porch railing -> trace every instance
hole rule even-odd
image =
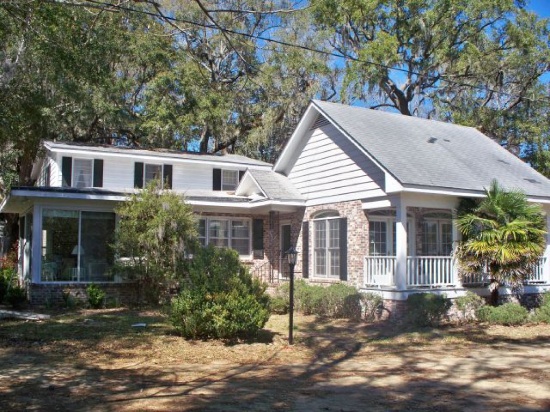
[[[474,274],[462,277],[459,284],[452,257],[446,256],[407,256],[406,281],[407,287],[414,288],[456,286],[461,283],[465,286],[471,286],[487,285],[491,277],[486,273]],[[364,260],[364,277],[366,286],[395,286],[396,256],[366,256]],[[550,279],[546,279],[545,266],[550,263],[547,257],[541,257],[524,283],[530,285],[550,284]]]
[[[455,285],[456,283],[454,272],[452,257],[446,256],[407,256],[407,286],[412,287],[437,287]]]

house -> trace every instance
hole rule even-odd
[[[236,155],[213,155],[109,146],[93,146],[71,143],[44,142],[45,156],[36,162],[33,172],[37,183],[32,187],[15,187],[0,206],[0,212],[20,214],[20,274],[29,284],[31,300],[38,304],[68,288],[81,288],[89,282],[101,282],[108,291],[123,298],[133,285],[111,269],[115,259],[109,247],[116,223],[114,207],[152,179],[161,178],[176,192],[183,194],[198,216],[201,243],[234,248],[257,276],[272,282],[289,276],[283,253],[293,244],[300,252],[295,275],[320,284],[345,281],[362,289],[376,291],[392,304],[399,305],[410,293],[429,290],[456,298],[469,286],[483,293],[485,278],[459,279],[451,254],[459,236],[453,221],[455,210],[461,197],[481,197],[494,178],[506,187],[523,189],[530,201],[541,203],[548,213],[550,206],[550,181],[474,128],[331,103],[312,101],[275,165]],[[550,287],[549,263],[545,255],[524,288],[527,293],[537,293]]]

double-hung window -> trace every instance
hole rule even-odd
[[[222,169],[222,173],[221,186],[222,191],[233,191],[237,188],[239,181],[239,171],[235,170],[228,170]]]
[[[451,254],[453,245],[452,224],[451,216],[442,213],[438,214],[434,213],[430,215],[424,216],[422,243],[423,254],[429,256],[447,256]]]
[[[103,159],[96,159],[74,158],[67,156],[63,156],[62,159],[61,169],[62,175],[62,186],[65,187],[85,188],[98,187],[103,187]],[[49,177],[46,176],[46,180],[45,184],[49,186]]]
[[[391,210],[377,211],[369,213],[369,256],[395,256],[396,250],[396,226],[395,211]],[[410,246],[414,244],[414,234],[413,232],[414,226],[412,218],[409,215],[407,222],[407,248],[410,255],[412,251]]]
[[[149,182],[156,180],[160,181],[162,180],[163,172],[163,166],[160,164],[145,164],[144,167],[144,183],[146,187]]]
[[[316,217],[314,221],[314,273],[316,277],[340,278],[340,242],[347,240],[345,239],[340,239],[340,220],[337,213],[327,212]]]
[[[85,159],[73,158],[73,187],[80,188],[93,187],[93,159]]]
[[[237,219],[212,217],[199,219],[199,225],[198,230],[200,243],[204,246],[211,244],[217,247],[226,247],[234,249],[242,256],[249,256],[251,253],[251,220],[240,218]]]

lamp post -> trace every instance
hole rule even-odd
[[[290,276],[289,299],[289,337],[288,339],[289,345],[293,345],[293,323],[294,301],[294,270],[298,253],[298,252],[292,245],[286,252],[290,269]]]

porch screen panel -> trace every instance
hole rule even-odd
[[[115,217],[114,213],[97,212],[86,212],[81,212],[80,257],[80,280],[93,282],[112,281],[113,277],[111,270],[114,262],[114,254],[111,246],[114,241],[115,221]]]
[[[79,211],[55,210],[44,210],[42,217],[42,234],[41,238],[42,260],[41,282],[58,281],[74,281],[78,274],[78,255],[75,249],[78,245],[79,217]]]
[[[423,226],[424,231],[423,236],[423,254],[430,256],[435,256],[439,255],[438,250],[438,226],[437,222],[433,221],[431,222],[424,222],[424,228]]]

